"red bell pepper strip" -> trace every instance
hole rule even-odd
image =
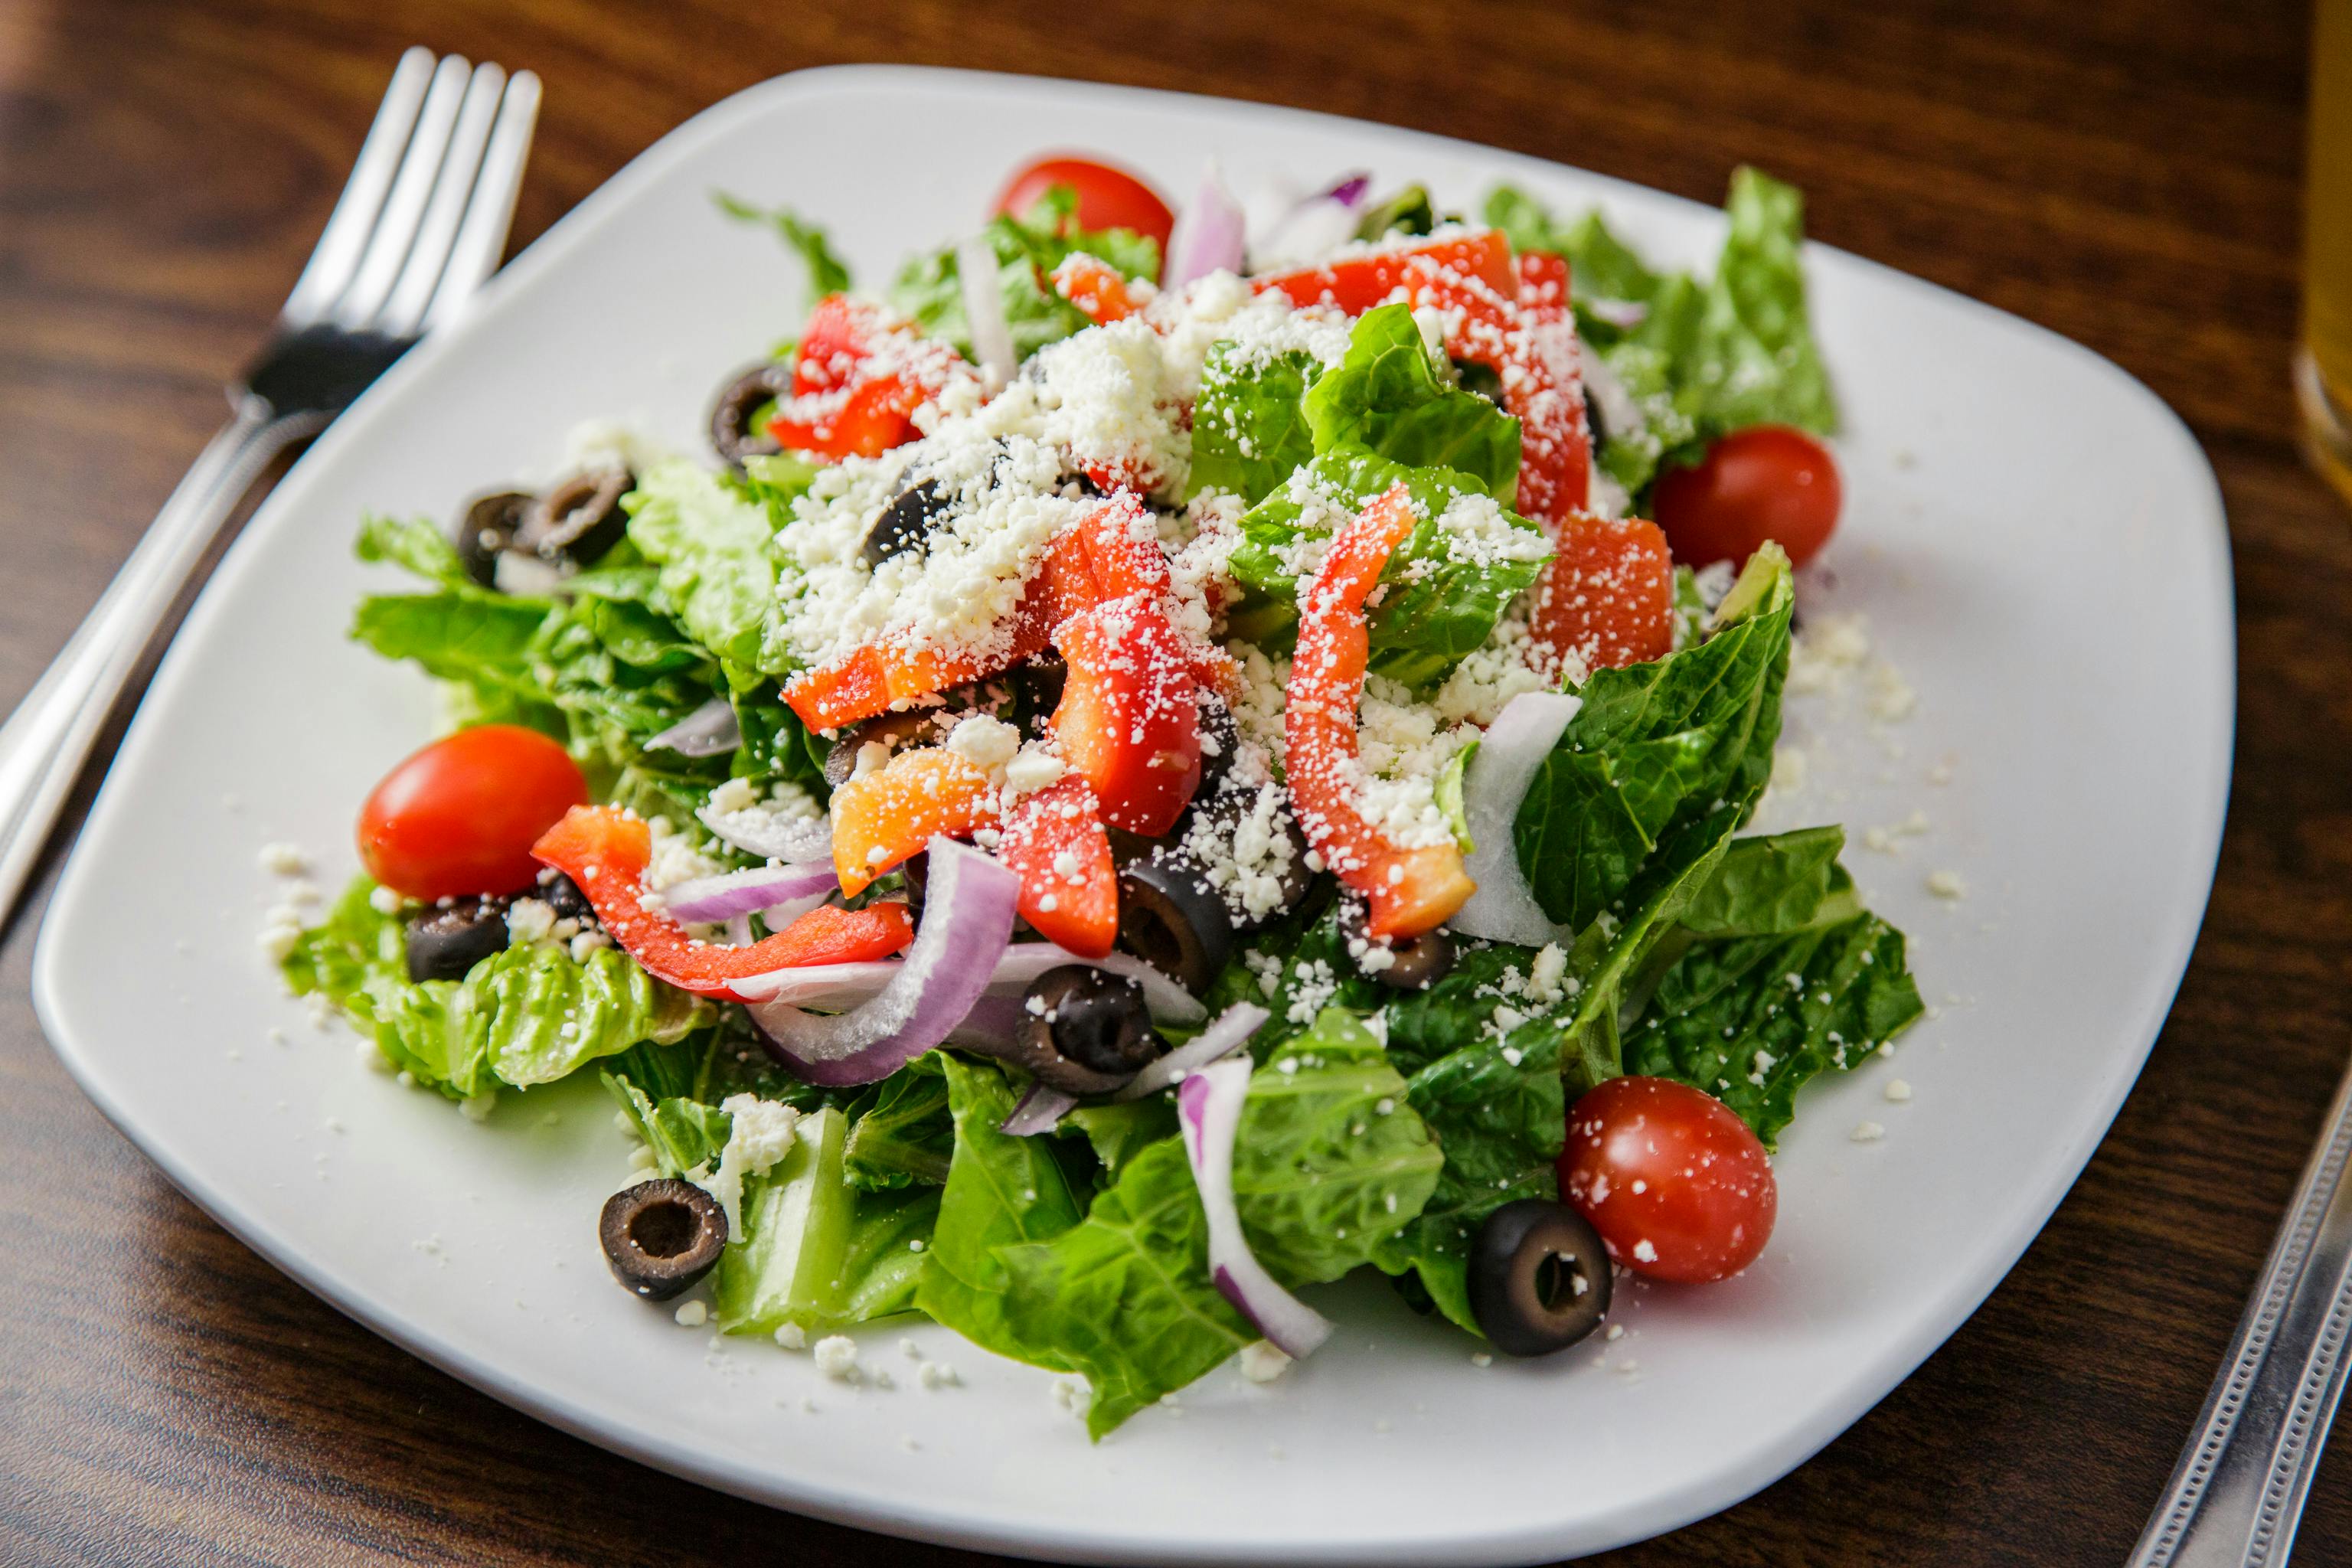
[[[1433,286],[1455,287],[1475,279],[1497,298],[1508,300],[1517,296],[1517,282],[1507,239],[1497,230],[1373,249],[1345,257],[1322,266],[1254,279],[1257,290],[1278,289],[1301,308],[1320,303],[1334,305],[1351,316],[1396,300],[1410,300]]]
[[[1475,889],[1454,841],[1412,849],[1395,845],[1359,807],[1357,712],[1369,654],[1364,605],[1392,552],[1409,537],[1416,522],[1405,487],[1399,483],[1339,530],[1319,572],[1299,593],[1301,616],[1285,718],[1286,783],[1309,844],[1343,883],[1365,896],[1369,906],[1367,933],[1377,939],[1407,940],[1434,928],[1457,910]]]
[[[642,878],[651,857],[651,832],[644,820],[612,805],[577,805],[534,844],[533,858],[570,877],[586,896],[611,938],[654,977],[697,994],[740,1000],[732,983],[790,967],[875,960],[896,954],[912,941],[912,928],[904,902],[880,902],[855,911],[827,905],[810,910],[781,931],[744,947],[709,943],[695,939],[676,920],[645,907]]]
[[[1608,519],[1579,512],[1552,530],[1556,553],[1537,587],[1529,626],[1535,638],[1559,653],[1573,653],[1589,668],[1621,667],[1664,658],[1673,647],[1673,563],[1665,536],[1655,523],[1641,519]]]
[[[785,684],[783,698],[805,724],[816,730],[837,729],[955,686],[986,678],[1045,649],[1056,626],[1081,611],[1140,592],[1158,599],[1171,587],[1169,564],[1150,513],[1130,495],[1108,500],[1057,537],[1025,587],[1013,615],[1011,637],[1003,652],[981,658],[889,641],[869,644]],[[1219,649],[1188,642],[1184,645],[1194,679],[1228,692],[1234,682],[1233,661]]]
[[[1117,869],[1110,845],[1093,792],[1082,779],[1069,778],[1020,800],[1005,820],[996,856],[1020,877],[1019,914],[1043,936],[1081,957],[1097,958],[1108,955],[1117,934],[1118,909]]]
[[[795,359],[792,396],[780,401],[768,430],[782,445],[816,457],[835,459],[850,456],[876,456],[916,437],[915,414],[959,378],[975,374],[948,345],[923,337],[912,323],[877,306],[833,294],[814,308]]]
[[[842,784],[830,800],[835,868],[844,892],[855,896],[883,873],[923,849],[936,834],[962,838],[994,819],[997,811],[987,773],[960,754],[940,746],[897,752],[883,767]]]
[[[1201,774],[1200,709],[1191,651],[1152,595],[1138,592],[1071,616],[1055,629],[1054,641],[1068,666],[1065,687],[1051,724],[1066,760],[1092,787],[1106,824],[1152,837],[1168,833],[1194,795]]]
[[[1050,290],[1067,300],[1097,325],[1127,319],[1139,310],[1124,275],[1103,261],[1087,252],[1072,252],[1047,276]]]

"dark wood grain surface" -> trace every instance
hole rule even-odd
[[[2308,6],[2009,0],[1924,5],[1437,4],[1411,0],[1322,8],[1268,0],[1107,0],[1061,15],[906,0],[683,0],[599,6],[584,0],[0,0],[0,702],[14,700],[64,638],[223,413],[219,384],[259,340],[327,213],[399,47],[416,41],[540,71],[548,101],[515,236],[526,242],[673,124],[757,79],[817,63],[905,60],[1077,76],[1303,105],[1494,142],[1712,201],[1735,162],[1755,161],[1805,187],[1815,236],[2038,321],[2116,359],[2181,411],[2218,468],[2230,514],[2241,619],[2236,787],[2213,904],[2176,1009],[2115,1130],[2020,1268],[1927,1366],[1807,1466],[1727,1514],[1609,1559],[1624,1564],[2083,1564],[2117,1562],[2167,1477],[2352,1043],[2352,520],[2294,460],[2285,368],[2294,329]],[[373,1338],[282,1278],[198,1213],[79,1096],[45,1045],[26,995],[37,909],[0,945],[0,1563],[950,1563],[982,1560],[785,1517],[655,1474],[533,1423]],[[2322,1467],[2297,1560],[2352,1562],[2352,1449]]]

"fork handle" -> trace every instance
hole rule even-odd
[[[243,396],[231,421],[209,442],[117,574],[56,658],[0,729],[0,922],[12,911],[103,726],[140,668],[143,656],[206,552],[254,479],[274,457],[316,426],[314,421],[278,416],[267,400]]]
[[[2346,1381],[2347,1330],[2352,1330],[2352,1068],[2347,1071],[2316,1147],[2168,1491],[2129,1561],[2126,1568],[2278,1568],[2286,1563],[2311,1479]]]

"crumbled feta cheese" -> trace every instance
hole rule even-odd
[[[1654,1262],[1658,1255],[1653,1243],[1647,1237],[1637,1240],[1633,1249],[1633,1256],[1637,1262]]]
[[[1882,1124],[1874,1121],[1865,1120],[1857,1123],[1850,1135],[1851,1141],[1859,1143],[1876,1142],[1884,1138],[1886,1130]]]
[[[690,1300],[680,1304],[674,1311],[674,1320],[680,1327],[699,1328],[709,1321],[709,1313],[707,1304],[702,1300]]]
[[[1890,1080],[1885,1087],[1884,1095],[1886,1100],[1896,1103],[1909,1102],[1913,1098],[1913,1089],[1906,1079],[1897,1078]]]
[[[1024,746],[1003,765],[1003,783],[1015,798],[1045,789],[1059,782],[1066,773],[1067,766],[1064,760],[1041,743],[1034,742]]]
[[[821,1339],[814,1344],[814,1354],[816,1366],[824,1375],[836,1381],[854,1384],[859,1377],[856,1342],[848,1336],[836,1334]]]
[[[458,1107],[462,1114],[477,1124],[486,1121],[495,1108],[497,1100],[497,1091],[493,1089],[476,1093],[459,1101]]]
[[[1024,740],[1017,727],[987,715],[973,714],[960,721],[948,737],[947,747],[992,776],[992,781],[1002,782],[1003,771],[1019,752]]]
[[[918,1379],[920,1385],[928,1391],[960,1386],[961,1382],[959,1373],[952,1365],[924,1360],[918,1365]]]
[[[730,1236],[743,1235],[740,1208],[745,1178],[765,1173],[790,1152],[802,1113],[794,1108],[745,1092],[726,1097],[719,1108],[730,1116],[730,1131],[715,1173],[695,1183],[719,1202],[725,1212]]]
[[[509,908],[505,916],[510,942],[517,945],[527,945],[551,938],[558,917],[551,905],[540,899],[527,897],[516,900]]]
[[[1250,1382],[1263,1384],[1273,1382],[1284,1374],[1292,1363],[1293,1358],[1270,1342],[1262,1339],[1245,1345],[1237,1352],[1236,1364],[1243,1376]]]
[[[259,852],[258,862],[261,869],[272,875],[289,878],[303,874],[309,868],[309,861],[299,847],[292,843],[274,842],[264,846]]]
[[[774,1331],[773,1338],[776,1344],[784,1350],[796,1352],[805,1349],[808,1343],[807,1334],[803,1326],[796,1322],[788,1321],[779,1326]]]
[[[1957,901],[1966,897],[1967,891],[1966,884],[1958,873],[1947,869],[1931,872],[1926,879],[1927,889],[1933,895],[1948,900]]]

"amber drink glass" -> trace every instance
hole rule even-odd
[[[2305,449],[2312,462],[2348,502],[2352,500],[2352,0],[2316,0],[2307,170],[2302,340],[2294,371]]]

